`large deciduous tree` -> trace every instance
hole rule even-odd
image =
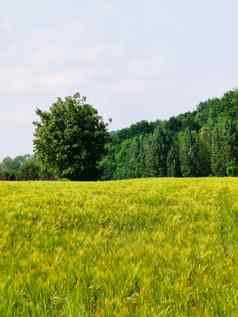
[[[105,146],[108,136],[107,125],[99,115],[96,109],[92,106],[86,103],[86,98],[77,94],[72,97],[67,97],[64,99],[58,98],[56,102],[52,104],[49,111],[43,111],[38,108],[36,112],[39,118],[39,122],[34,122],[35,127],[34,142],[34,150],[39,160],[46,169],[53,172],[57,176],[63,178],[67,178],[71,180],[96,180],[99,176],[99,162],[104,154],[105,150]]]

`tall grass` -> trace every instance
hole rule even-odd
[[[72,183],[56,182],[0,183],[0,317],[21,316],[68,317],[113,316],[238,316],[238,179],[215,179],[158,179],[96,183]]]

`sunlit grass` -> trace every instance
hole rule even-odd
[[[76,317],[85,316],[238,316],[238,179],[211,179],[153,179],[99,183],[43,182],[15,183],[0,183],[0,316],[58,316]]]

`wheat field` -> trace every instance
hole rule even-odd
[[[238,179],[231,178],[183,179],[169,179],[165,178],[93,183],[49,182],[0,182],[0,317],[16,316],[75,317],[103,316],[238,316]]]

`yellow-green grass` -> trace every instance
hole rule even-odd
[[[98,183],[40,182],[0,183],[0,316],[43,316],[47,317],[118,316],[238,316],[238,179],[152,179]]]

